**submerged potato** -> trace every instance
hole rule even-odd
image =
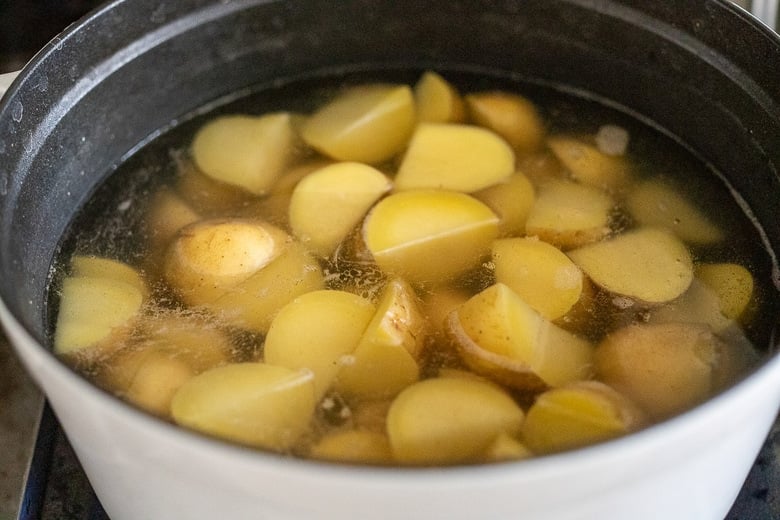
[[[599,243],[591,244],[569,252],[569,257],[598,285],[610,292],[652,304],[665,302],[675,299],[686,291],[693,278],[693,264],[691,256],[686,246],[667,230],[652,228],[640,228],[614,237]]]
[[[754,283],[751,273],[744,267],[738,264],[730,263],[711,263],[698,265],[696,269],[696,277],[712,290],[717,297],[720,310],[727,318],[735,320],[741,317],[750,303],[753,295]]]
[[[491,241],[498,235],[498,218],[487,206],[467,194],[438,190],[415,190],[393,194],[379,201],[366,217],[363,227],[363,239],[379,267],[388,272],[405,278],[412,282],[442,282],[470,268],[475,267],[483,256],[488,253]]]
[[[491,91],[467,95],[465,99],[469,114],[476,124],[491,129],[502,137],[516,150],[527,153],[537,150],[543,142],[545,131],[543,122],[534,104],[529,100],[519,95],[500,91]]]
[[[522,410],[507,393],[499,387],[487,382],[463,378],[436,378],[422,381],[407,387],[393,402],[387,415],[387,431],[394,457],[398,462],[423,465],[459,463],[477,460],[501,434],[517,435],[524,416]]]
[[[619,191],[627,185],[630,179],[628,164],[623,157],[609,155],[602,153],[599,149],[576,138],[565,136],[556,136],[547,138],[547,145],[576,181],[610,191]]]
[[[366,464],[388,464],[392,462],[393,458],[388,438],[385,434],[381,433],[363,430],[343,430],[329,434],[322,438],[311,448],[309,455],[315,459]]]
[[[199,220],[200,216],[184,199],[171,189],[163,188],[154,195],[151,204],[144,221],[144,227],[149,238],[150,249],[158,252],[163,250],[180,229]]]
[[[301,127],[301,136],[306,143],[323,154],[336,160],[364,162],[370,164],[377,164],[389,159],[403,149],[412,133],[416,119],[413,95],[411,89],[404,85],[371,84],[350,88],[325,105],[312,115]]]
[[[414,87],[414,97],[417,109],[417,118],[419,122],[446,123],[455,123],[462,122],[465,118],[465,106],[459,94],[455,88],[437,73],[430,71],[426,71]]]
[[[256,195],[264,194],[283,171],[294,155],[296,135],[292,126],[290,113],[276,113],[258,117],[241,115],[224,116],[208,122],[196,134],[192,144],[192,155],[199,169],[212,178],[244,189]]]
[[[247,445],[280,451],[284,451],[292,447],[306,430],[315,408],[315,397],[313,375],[309,371],[292,369],[260,363],[237,363],[214,368],[194,377],[181,386],[174,396],[171,405],[172,415],[176,423],[204,433]]]
[[[474,197],[484,203],[494,211],[500,218],[499,228],[501,236],[507,236],[524,234],[527,219],[535,200],[535,190],[529,179],[522,173],[517,172],[501,182],[473,193]]]
[[[293,233],[302,243],[321,256],[329,256],[361,220],[370,207],[385,193],[391,189],[391,182],[385,175],[370,166],[353,162],[343,162],[327,166],[309,174],[296,185],[289,203],[289,220]]]
[[[469,193],[479,190],[508,178],[515,170],[515,160],[514,153],[509,145],[495,133],[478,127],[456,124],[422,123],[415,130],[395,178],[395,191],[425,189],[443,189]]]

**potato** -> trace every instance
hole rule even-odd
[[[294,445],[305,431],[314,412],[315,404],[313,374],[305,370],[296,370],[259,363],[236,363],[215,368],[202,373],[186,382],[175,394],[171,404],[172,416],[177,424],[217,437],[247,445],[279,451],[287,450]]]
[[[703,245],[716,243],[724,240],[724,234],[721,229],[716,226],[696,207],[681,194],[679,189],[674,187],[663,181],[656,179],[650,179],[639,184],[632,189],[626,201],[626,207],[633,218],[641,225],[667,228],[684,241],[692,244]]]
[[[117,260],[102,257],[79,255],[75,255],[71,258],[70,265],[70,276],[77,277],[103,278],[127,283],[138,289],[144,296],[148,295],[148,288],[143,278],[139,272],[125,263]]]
[[[562,164],[553,153],[545,148],[535,153],[519,157],[517,165],[517,171],[526,175],[533,184],[538,187],[551,179],[566,179],[568,174]]]
[[[208,218],[230,215],[235,211],[252,204],[257,198],[255,194],[250,193],[238,186],[212,178],[201,171],[197,167],[192,161],[180,158],[177,162],[178,174],[172,188],[181,199],[199,215]]]
[[[501,434],[517,435],[524,417],[522,409],[499,387],[487,382],[462,378],[436,378],[422,381],[409,386],[393,401],[387,416],[387,429],[392,451],[397,462],[426,465],[476,461]]]
[[[511,93],[499,91],[491,91],[467,95],[465,99],[470,117],[476,124],[491,129],[505,139],[512,147],[521,152],[527,153],[536,151],[543,142],[545,131],[543,122],[534,104],[524,97]]]
[[[362,162],[370,164],[378,164],[391,158],[405,147],[412,133],[416,118],[413,96],[410,87],[403,85],[372,84],[353,87],[343,92],[312,115],[302,126],[301,135],[304,141],[313,148],[327,156],[337,160]]]
[[[514,437],[505,433],[501,433],[487,449],[483,456],[485,461],[493,462],[517,460],[529,458],[533,456],[532,452],[520,441]]]
[[[391,189],[391,181],[383,174],[370,166],[353,162],[343,162],[327,166],[311,173],[299,182],[293,191],[289,206],[289,221],[294,235],[311,250],[323,257],[329,256],[361,220],[370,207],[385,193]]]
[[[468,300],[470,296],[468,292],[462,289],[441,286],[434,291],[427,293],[423,296],[423,310],[426,316],[432,331],[437,334],[441,334],[445,332],[447,318],[450,313]]]
[[[584,381],[549,390],[538,396],[529,410],[521,429],[523,442],[535,453],[541,454],[561,451],[591,444],[624,435],[639,428],[644,422],[643,414],[636,406],[623,396],[605,384],[595,381]]]
[[[743,316],[752,299],[754,286],[753,278],[750,272],[744,267],[738,264],[730,263],[710,263],[698,265],[695,270],[696,277],[712,290],[717,297],[720,309],[724,316],[730,319],[736,320]]]
[[[610,292],[652,304],[662,303],[675,299],[687,290],[693,278],[693,265],[691,256],[685,245],[669,232],[663,229],[649,228],[639,228],[614,237],[608,240],[570,251],[568,255],[596,284]]]
[[[548,320],[555,320],[566,314],[579,299],[582,292],[583,276],[579,268],[561,251],[548,243],[530,238],[509,238],[495,241],[492,246],[492,257],[496,281],[505,284],[516,293],[528,304]]]
[[[394,189],[400,191],[423,189],[443,189],[471,193],[507,179],[515,170],[515,156],[510,146],[496,134],[488,130],[473,126],[457,124],[422,123],[417,126],[397,172]]]
[[[380,400],[358,401],[351,406],[351,421],[355,428],[372,432],[386,434],[386,416],[392,402],[389,398]]]
[[[535,201],[527,217],[525,228],[527,236],[538,236],[542,240],[563,249],[569,249],[600,240],[610,232],[610,213],[614,205],[613,200],[605,193],[599,189],[565,180],[550,180],[539,187]]]
[[[463,101],[456,89],[436,72],[426,71],[414,87],[414,97],[417,109],[417,118],[419,122],[444,123],[458,123],[465,120],[465,106]]]
[[[258,117],[243,115],[222,116],[207,123],[196,133],[192,145],[192,156],[199,169],[213,179],[244,189],[253,194],[260,195],[266,192],[282,173],[295,155],[296,135],[293,129],[290,113],[274,113]]]
[[[149,249],[156,252],[165,249],[169,243],[180,229],[199,220],[200,216],[195,210],[174,191],[168,188],[163,188],[154,195],[150,206],[145,215],[144,226],[150,244]]]
[[[699,279],[695,276],[689,287],[683,295],[667,303],[652,310],[648,322],[653,323],[696,323],[709,326],[713,332],[718,333],[731,327],[737,326],[735,322],[724,315],[721,309],[720,301],[716,293]]]
[[[498,183],[473,193],[474,197],[484,203],[494,211],[500,217],[499,228],[500,236],[508,236],[524,234],[527,219],[535,200],[535,190],[529,179],[521,173],[515,173],[503,182]]]
[[[324,288],[324,280],[322,271],[318,263],[301,244],[294,242],[287,245],[282,253],[262,269],[253,274],[249,278],[232,288],[216,300],[207,304],[207,308],[229,323],[261,333],[267,332],[273,317],[280,308],[302,294]]]
[[[284,250],[289,238],[285,232],[263,221],[244,219],[214,219],[197,222],[182,229],[169,248],[164,263],[163,271],[166,281],[173,287],[184,302],[190,305],[201,305],[211,303],[267,265]]]
[[[558,327],[535,311],[507,286],[497,282],[470,299],[450,315],[447,324],[448,333],[467,365],[476,372],[512,387],[531,392],[538,391],[548,386],[557,386],[589,377],[591,370],[592,347],[588,342]]]
[[[390,281],[384,290],[373,318],[351,356],[349,364],[344,364],[338,374],[334,387],[339,392],[347,396],[358,396],[362,399],[376,399],[393,396],[410,384],[418,380],[419,376],[418,358],[423,347],[426,324],[413,290],[405,281],[396,278]]]
[[[599,127],[595,136],[595,143],[598,150],[606,155],[621,156],[626,154],[630,138],[629,132],[626,129],[619,126],[606,124]]]
[[[714,374],[721,346],[719,341],[705,325],[681,323],[630,325],[607,335],[597,347],[594,359],[598,378],[628,397],[654,418],[661,419],[683,411],[701,402],[711,395],[714,387]]]
[[[348,356],[352,355],[367,327],[375,313],[375,307],[366,299],[347,292],[331,290],[318,290],[301,295],[283,307],[274,318],[265,339],[264,350],[264,359],[267,364],[295,369],[308,369],[314,374],[315,396],[317,400],[322,398],[337,376]]]
[[[343,430],[331,433],[319,440],[309,451],[309,456],[317,459],[338,462],[345,462],[365,464],[390,464],[393,458],[388,439],[385,434],[361,430]]]
[[[555,136],[547,138],[547,145],[569,172],[573,179],[581,183],[610,191],[621,191],[630,181],[629,163],[622,157],[606,155],[593,146],[577,138],[568,136]]]
[[[365,218],[362,231],[364,242],[380,268],[389,273],[403,277],[412,282],[439,283],[478,265],[481,258],[488,253],[491,241],[498,235],[498,218],[487,206],[466,194],[437,190],[415,190],[393,194],[379,201]]]

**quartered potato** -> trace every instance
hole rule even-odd
[[[243,189],[255,195],[260,195],[266,192],[288,165],[295,155],[297,137],[292,125],[290,113],[275,113],[261,116],[233,115],[220,117],[205,124],[195,135],[192,145],[192,156],[199,169],[211,178]]]
[[[524,459],[532,457],[533,453],[518,439],[506,433],[501,433],[488,448],[484,454],[484,460],[489,461],[498,462]]]
[[[385,193],[391,189],[391,182],[384,174],[373,168],[364,164],[352,162],[342,162],[330,165],[309,174],[298,183],[292,193],[289,205],[289,221],[294,235],[311,250],[323,257],[329,256],[362,219],[371,206]]]
[[[155,194],[145,216],[144,227],[149,238],[150,249],[154,251],[160,251],[164,249],[180,229],[199,220],[200,216],[184,199],[171,189],[164,188]]]
[[[649,323],[696,323],[709,326],[713,332],[718,333],[736,325],[734,320],[725,316],[721,308],[720,300],[717,294],[697,277],[694,277],[688,289],[679,297],[665,304],[652,309],[649,319]]]
[[[364,162],[370,164],[377,164],[390,159],[405,147],[412,133],[416,120],[413,95],[410,87],[403,85],[372,84],[350,88],[315,112],[301,127],[301,136],[306,143],[326,156],[337,160]]]
[[[339,372],[335,384],[335,389],[347,396],[357,396],[363,399],[376,399],[393,396],[410,384],[418,380],[419,372],[418,359],[424,343],[426,323],[412,288],[404,280],[396,278],[391,280],[385,288],[377,306],[374,316],[363,334],[348,363],[344,363]]]
[[[526,235],[535,236],[562,249],[570,249],[601,240],[610,233],[610,213],[615,205],[612,198],[600,189],[570,181],[553,179],[544,183],[539,187],[535,201],[527,217],[525,227]]]
[[[506,179],[515,171],[515,158],[513,150],[501,137],[491,131],[474,126],[458,124],[421,123],[416,128],[396,175],[394,190],[399,191],[426,189],[442,189],[469,193],[482,189]]]
[[[417,118],[419,122],[442,123],[459,123],[465,119],[465,106],[461,97],[455,88],[437,73],[430,71],[426,71],[414,87],[414,97],[417,109]]]
[[[724,237],[723,231],[716,226],[695,206],[682,195],[679,190],[662,181],[655,179],[651,179],[643,182],[632,189],[626,201],[626,206],[633,218],[641,225],[648,226],[664,227],[668,229],[685,242],[699,245],[716,243],[722,241]]]
[[[507,285],[528,304],[548,320],[555,320],[566,314],[579,299],[582,292],[583,276],[579,268],[561,251],[548,243],[532,238],[519,237],[496,240],[492,246],[492,257],[496,281]]]
[[[552,136],[547,139],[547,145],[576,181],[602,189],[610,191],[621,191],[629,182],[631,176],[628,163],[623,158],[602,153],[598,148],[577,138],[566,136]]]
[[[685,245],[668,231],[658,228],[640,228],[622,234],[601,242],[589,245],[568,252],[569,257],[588,275],[593,282],[610,292],[652,304],[667,302],[676,298],[687,290],[693,278],[693,264],[691,256]]]
[[[294,445],[305,431],[314,412],[316,402],[313,375],[310,371],[293,369],[261,363],[238,363],[221,366],[199,374],[182,385],[175,394],[171,404],[172,416],[177,424],[228,440],[252,446],[280,451],[285,451]]]
[[[173,191],[177,195],[200,216],[209,218],[217,216],[233,216],[233,213],[253,203],[257,198],[256,194],[252,194],[243,188],[211,177],[202,172],[193,162],[185,158],[178,158],[177,163],[177,175],[172,187]]]
[[[494,211],[500,217],[499,228],[501,236],[519,235],[524,233],[527,219],[535,200],[535,190],[529,179],[524,174],[517,172],[503,181],[473,193],[474,197],[484,203]]]
[[[409,386],[393,401],[387,417],[387,430],[393,455],[398,462],[418,465],[450,464],[477,460],[501,434],[516,435],[519,431],[524,415],[522,410],[506,392],[491,383],[463,378],[435,378],[422,381]]]
[[[644,422],[643,414],[632,402],[608,386],[596,381],[581,381],[562,387],[549,390],[538,396],[528,412],[522,427],[522,440],[535,453],[541,454],[561,451],[591,444],[624,435],[639,428]]]
[[[295,369],[307,369],[313,373],[316,399],[322,398],[354,351],[375,313],[375,306],[367,300],[354,294],[336,290],[320,290],[306,293],[296,298],[279,310],[272,322],[265,339],[264,359],[267,364]]]
[[[480,259],[489,251],[490,244],[498,234],[498,217],[486,206],[474,198],[462,193],[439,190],[412,190],[393,194],[379,201],[368,214],[363,225],[363,240],[379,266],[383,271],[403,277],[412,282],[435,283],[444,281],[478,264]]]
[[[385,434],[364,430],[341,430],[327,435],[318,441],[309,451],[309,455],[316,459],[343,462],[370,464],[388,464],[392,462],[393,458],[388,438]]]
[[[148,292],[148,288],[143,278],[139,272],[125,263],[120,261],[108,258],[93,256],[76,255],[71,258],[70,269],[70,276],[75,277],[82,277],[101,278],[124,282],[136,288],[146,296]]]
[[[709,263],[698,265],[695,269],[695,276],[712,290],[717,297],[720,309],[724,316],[735,321],[741,317],[752,300],[754,285],[753,277],[747,269],[739,264],[729,263]]]
[[[527,153],[536,151],[542,144],[545,133],[544,124],[534,104],[523,96],[501,91],[490,91],[467,95],[465,99],[470,117],[476,124],[491,129],[505,139],[512,147],[520,152]]]

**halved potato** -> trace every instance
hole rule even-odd
[[[260,195],[266,192],[282,173],[295,155],[296,135],[293,129],[290,113],[274,113],[261,116],[233,115],[220,117],[205,124],[195,135],[192,145],[192,154],[195,162],[200,170],[211,178],[242,188],[253,194]]]
[[[445,123],[455,123],[462,122],[465,118],[465,106],[461,97],[455,88],[437,73],[430,71],[426,71],[414,87],[414,97],[417,109],[417,117],[419,122]]]
[[[310,450],[308,455],[316,459],[338,462],[346,462],[366,464],[392,464],[393,458],[388,438],[386,434],[364,430],[351,429],[338,431],[328,434],[319,440]]]
[[[177,424],[215,436],[243,444],[279,451],[285,451],[294,445],[306,430],[315,408],[315,397],[313,375],[310,371],[292,369],[260,363],[238,363],[218,367],[199,374],[182,385],[175,394],[171,404],[172,416]]]
[[[376,164],[388,160],[403,149],[412,133],[416,119],[413,95],[411,89],[404,85],[371,84],[354,87],[343,92],[312,115],[301,127],[301,136],[306,143],[323,154],[336,160],[364,162],[370,164]]]
[[[753,295],[754,283],[752,274],[743,266],[735,263],[709,263],[698,265],[695,270],[696,277],[712,290],[718,299],[720,309],[727,318],[735,320],[741,317],[750,303]]]
[[[417,127],[410,141],[395,178],[395,191],[401,191],[423,189],[443,189],[470,193],[487,187],[508,178],[515,170],[515,156],[510,146],[500,137],[491,131],[474,126],[457,124],[421,123]]]
[[[547,139],[548,146],[576,181],[611,191],[620,191],[630,182],[630,171],[629,164],[623,157],[606,155],[593,146],[578,138],[567,136],[554,136]]]
[[[363,227],[363,239],[379,267],[388,272],[415,282],[439,283],[479,264],[479,260],[488,253],[491,241],[498,235],[498,218],[487,206],[467,194],[438,190],[414,190],[393,194],[379,201],[366,217]]]
[[[526,98],[516,94],[500,91],[490,91],[467,95],[465,99],[469,114],[476,124],[491,129],[504,138],[512,147],[521,152],[528,153],[537,150],[543,142],[545,131],[543,122],[534,104]]]
[[[610,213],[614,205],[612,198],[600,189],[569,181],[551,179],[540,186],[534,203],[527,217],[525,228],[527,236],[535,236],[562,249],[569,249],[600,240],[610,233]]]
[[[518,172],[513,174],[504,181],[478,191],[472,194],[475,198],[483,202],[495,212],[500,218],[499,228],[501,236],[508,236],[524,234],[527,219],[535,200],[535,190],[529,179],[523,174]]]
[[[180,229],[199,220],[200,216],[186,201],[173,190],[169,188],[163,188],[156,193],[144,218],[144,225],[150,245],[149,249],[154,252],[163,250]]]
[[[684,244],[668,231],[658,228],[639,228],[598,243],[588,245],[568,252],[569,257],[588,275],[593,282],[610,292],[652,304],[667,302],[676,298],[687,290],[693,278],[693,263],[690,253]]]
[[[292,194],[289,205],[289,220],[293,233],[302,243],[321,256],[328,257],[361,220],[370,207],[385,193],[391,189],[391,182],[384,174],[373,168],[364,164],[352,162],[343,162],[330,165],[310,173],[297,184]]]
[[[397,462],[424,465],[475,462],[503,432],[515,436],[519,431],[524,415],[522,410],[507,393],[497,386],[487,382],[463,378],[435,378],[418,382],[408,387],[393,401],[387,416],[387,429],[393,454]]]
[[[75,277],[80,277],[103,278],[127,283],[138,289],[143,295],[148,295],[148,288],[144,280],[139,271],[123,262],[109,258],[83,255],[74,255],[70,261],[70,276]]]

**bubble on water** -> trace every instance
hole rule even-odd
[[[13,121],[17,122],[21,122],[23,115],[23,105],[19,100],[15,100],[12,106],[12,117]]]

